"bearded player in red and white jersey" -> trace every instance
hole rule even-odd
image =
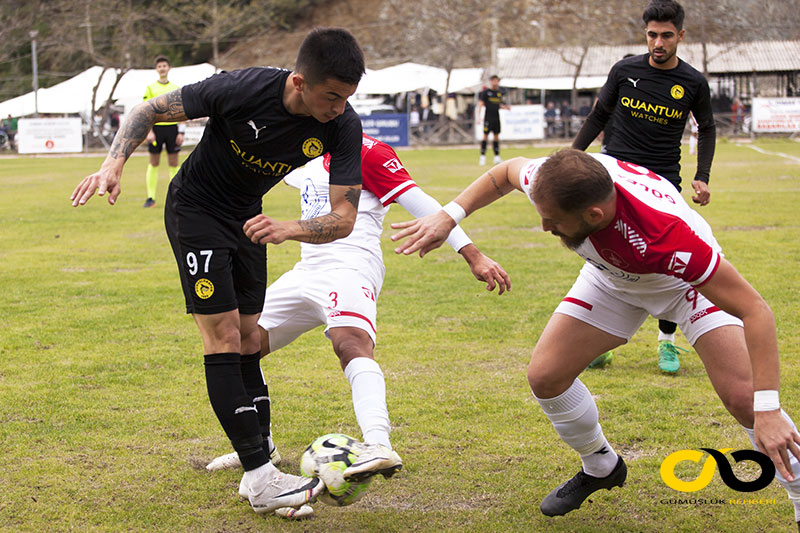
[[[352,389],[353,407],[365,441],[357,446],[358,460],[343,472],[345,479],[359,479],[378,474],[391,476],[402,467],[401,457],[392,449],[389,437],[390,423],[386,404],[384,376],[373,354],[377,338],[376,302],[382,286],[385,272],[380,243],[384,218],[391,204],[398,203],[412,215],[418,217],[438,212],[442,206],[418,187],[389,145],[364,134],[362,141],[362,188],[355,225],[349,236],[326,244],[301,243],[301,261],[267,288],[263,310],[258,323],[261,333],[261,356],[265,355],[289,344],[303,333],[323,325]],[[283,181],[300,190],[303,221],[331,212],[328,182],[330,156],[326,154],[287,175]],[[498,295],[510,288],[510,280],[501,266],[480,252],[460,227],[455,226],[446,240],[465,259],[476,278],[487,283],[487,291],[498,287]],[[269,398],[259,403],[259,416],[267,415],[262,424],[264,442],[268,443],[273,464],[279,457],[272,442],[269,420]],[[210,470],[239,467],[239,456],[234,452],[215,459],[206,467]],[[275,512],[280,516],[299,519],[313,514],[311,506],[305,505],[298,509],[281,508]]]
[[[424,253],[440,245],[451,228],[467,215],[517,188],[527,195],[541,216],[543,229],[557,236],[586,261],[572,289],[555,310],[534,349],[527,374],[533,394],[560,437],[581,456],[582,470],[548,494],[539,507],[546,516],[562,515],[578,508],[593,491],[621,486],[627,477],[626,465],[606,439],[600,427],[596,403],[578,376],[597,355],[626,343],[649,315],[677,322],[700,357],[717,394],[758,450],[768,455],[776,466],[778,480],[786,489],[795,506],[796,521],[800,502],[800,434],[779,403],[779,362],[775,322],[771,310],[756,290],[724,259],[707,223],[685,203],[672,184],[649,170],[608,156],[569,149],[541,159],[518,158],[498,165],[479,178],[441,211],[428,217],[391,226],[403,229],[391,239],[409,238],[396,249],[397,253]]]

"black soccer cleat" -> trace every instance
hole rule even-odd
[[[143,206],[143,208],[149,208],[154,206],[156,202],[155,201],[153,198],[148,197],[144,203]]]
[[[603,488],[609,490],[615,487],[622,487],[627,477],[627,468],[621,456],[619,456],[617,464],[610,474],[602,479],[588,475],[582,469],[573,477],[557,487],[544,498],[540,506],[541,512],[547,516],[560,516],[579,508],[584,501],[594,492]]]

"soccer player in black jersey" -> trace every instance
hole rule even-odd
[[[643,17],[649,53],[624,59],[614,65],[593,109],[572,143],[573,148],[585,150],[612,117],[614,123],[613,136],[605,145],[605,152],[612,156],[647,168],[669,180],[677,189],[681,190],[680,162],[682,138],[690,112],[694,114],[698,124],[698,145],[697,168],[692,187],[695,193],[692,200],[702,206],[707,205],[710,199],[708,184],[715,147],[715,127],[708,84],[703,75],[677,56],[677,48],[685,33],[683,27],[684,11],[681,5],[672,0],[655,0],[644,10]],[[674,345],[675,323],[659,320],[659,367],[663,372],[676,373],[680,366],[678,355],[679,348]],[[610,359],[610,354],[603,354],[601,358]]]
[[[499,144],[499,134],[501,129],[499,112],[500,108],[507,109],[511,108],[503,102],[504,91],[499,86],[500,78],[496,75],[490,76],[490,87],[486,88],[479,94],[478,105],[478,114],[481,107],[485,105],[484,126],[483,131],[484,135],[481,144],[481,148],[479,164],[484,166],[489,132],[493,133],[494,164],[501,163]]]
[[[121,192],[120,181],[123,165],[156,122],[177,122],[204,116],[210,117],[202,139],[170,184],[165,207],[165,225],[178,265],[188,313],[192,314],[203,338],[206,380],[210,402],[245,471],[239,490],[257,513],[267,513],[283,507],[297,507],[316,498],[325,486],[319,481],[280,473],[269,461],[270,449],[263,436],[269,433],[268,409],[258,409],[270,399],[259,365],[260,336],[257,324],[266,287],[266,243],[278,244],[288,239],[314,243],[328,242],[350,234],[356,217],[361,185],[361,122],[348,102],[365,70],[363,54],[353,35],[343,29],[319,28],[310,32],[300,47],[294,71],[272,68],[253,68],[216,74],[208,79],[156,97],[135,107],[116,137],[99,171],[83,179],[71,195],[72,206],[84,205],[94,193],[108,196],[109,205],[115,204]],[[291,170],[330,151],[330,214],[301,221],[277,221],[262,213],[262,196]]]

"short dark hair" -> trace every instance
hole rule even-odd
[[[498,81],[500,80],[499,76],[495,74],[495,75],[490,76],[489,80],[497,79]]]
[[[561,210],[568,213],[578,212],[607,199],[612,193],[614,189],[613,181],[604,166],[599,161],[583,151],[574,149],[564,149],[554,153],[541,165],[537,171],[531,194],[533,202],[552,201]]]
[[[315,28],[306,36],[299,49],[294,70],[303,75],[307,82],[312,85],[323,82],[327,79],[332,78],[351,85],[357,85],[365,71],[364,55],[358,43],[353,35],[345,29],[337,28]]]
[[[646,26],[650,21],[665,22],[672,22],[678,31],[682,30],[685,14],[683,7],[677,2],[673,0],[653,0],[644,11],[642,17]]]
[[[162,55],[160,55],[155,58],[154,63],[155,67],[158,63],[165,62],[169,65],[171,65],[169,60],[166,56]]]

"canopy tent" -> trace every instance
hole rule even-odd
[[[376,94],[385,95],[402,93],[425,89],[432,89],[439,93],[444,93],[447,79],[447,71],[441,68],[408,62],[381,69],[367,72],[362,79],[355,94],[363,95]],[[449,85],[448,92],[473,92],[481,87],[483,68],[460,68],[452,70]]]
[[[95,66],[59,84],[38,91],[38,113],[43,114],[66,114],[89,113],[91,106],[92,94],[102,72],[102,77],[97,93],[95,104],[96,109],[100,108],[108,98],[117,74],[117,69],[109,69],[104,72],[101,66]],[[142,101],[146,86],[159,78],[153,69],[133,69],[124,74],[115,90],[113,99],[128,111],[136,104]],[[205,79],[215,73],[215,67],[207,63],[174,68],[169,71],[169,80],[181,86]],[[0,117],[10,116],[19,117],[33,115],[36,109],[33,91],[24,95],[0,103]]]
[[[507,87],[529,89],[556,90],[571,90],[573,87],[573,77],[563,76],[559,77],[518,78],[502,78],[502,86]],[[578,90],[599,88],[603,86],[607,78],[606,76],[579,76],[575,85]]]

